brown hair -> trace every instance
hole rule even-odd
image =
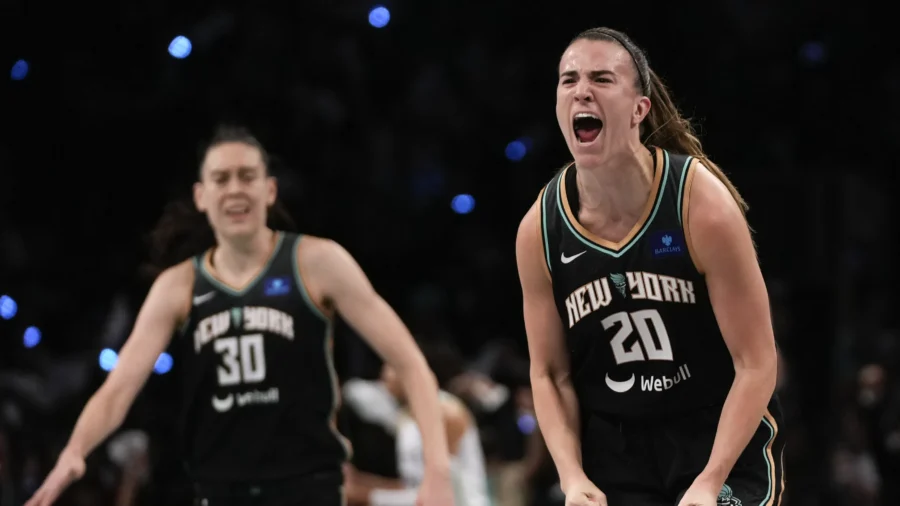
[[[708,158],[689,120],[681,115],[672,98],[668,89],[661,79],[650,67],[645,52],[623,33],[606,27],[587,29],[578,34],[569,45],[579,40],[606,41],[618,43],[628,51],[632,58],[637,76],[635,87],[645,96],[651,98],[652,103],[649,113],[643,122],[640,129],[641,140],[643,144],[657,146],[668,151],[695,157],[725,185],[744,214],[749,207],[737,189],[720,168]]]
[[[194,256],[204,252],[216,244],[216,239],[205,213],[198,211],[190,199],[183,199],[168,203],[153,230],[148,235],[150,250],[149,262],[143,266],[142,273],[152,278],[156,277],[164,270]],[[270,158],[268,153],[260,142],[245,128],[233,126],[220,126],[211,139],[200,151],[200,166],[209,150],[224,143],[236,142],[245,144],[259,150],[266,172],[270,171]],[[295,227],[293,220],[281,202],[277,198],[275,202],[267,211],[267,226],[277,230],[293,231]],[[202,168],[198,173],[198,179],[202,177]]]

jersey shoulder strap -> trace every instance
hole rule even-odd
[[[561,219],[562,207],[560,201],[560,184],[564,184],[563,180],[567,171],[575,162],[570,162],[561,168],[542,190],[538,199],[540,236],[546,265],[548,273],[552,273],[552,258],[555,253],[553,247],[558,241],[559,227],[564,223]]]

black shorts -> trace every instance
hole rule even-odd
[[[346,506],[343,490],[343,474],[330,472],[305,475],[277,480],[248,483],[194,483],[194,506]]]
[[[586,415],[582,439],[583,467],[588,478],[606,494],[609,506],[676,506],[693,481],[706,466],[711,452],[721,410],[721,406],[701,410],[694,414],[663,420],[635,422],[598,415]],[[777,398],[773,398],[759,427],[732,470],[719,496],[718,506],[780,506],[784,489],[783,454],[785,436],[780,432],[783,418]]]

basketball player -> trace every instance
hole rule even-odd
[[[716,165],[707,159],[687,120],[682,118],[642,51],[626,35],[605,27],[581,32],[560,58],[556,109],[559,125],[574,159],[548,183],[522,221],[517,236],[517,258],[524,299],[524,316],[532,363],[531,374],[536,413],[559,474],[567,505],[652,506],[779,505],[783,491],[781,415],[775,398],[776,352],[766,291],[739,193]]]
[[[85,407],[54,469],[27,505],[42,506],[53,503],[66,486],[85,472],[85,457],[118,427],[161,354],[176,332],[177,359],[183,367],[184,385],[183,419],[187,463],[195,488],[196,503],[205,506],[240,504],[330,506],[342,505],[342,466],[349,452],[333,421],[338,401],[337,380],[332,362],[332,327],[337,312],[397,371],[421,430],[427,468],[418,500],[430,505],[450,506],[453,502],[446,434],[440,412],[436,379],[401,320],[375,291],[353,258],[337,243],[325,239],[282,232],[267,227],[268,209],[276,204],[276,181],[269,175],[266,151],[249,133],[239,129],[221,129],[206,150],[194,192],[195,207],[209,220],[198,232],[215,238],[211,248],[160,273],[139,312],[133,331],[121,350],[117,365]],[[169,219],[162,222],[176,225],[185,221]]]
[[[395,435],[397,464],[400,479],[391,479],[357,471],[350,467],[350,477],[347,481],[348,497],[353,503],[371,506],[413,506],[417,489],[421,486],[424,471],[422,459],[423,451],[421,432],[416,421],[409,416],[408,401],[399,377],[393,367],[387,364],[382,367],[381,383],[396,403],[397,413],[391,428]],[[440,400],[441,412],[447,428],[456,506],[489,506],[491,502],[488,489],[484,457],[478,428],[470,411],[457,397],[442,391]]]

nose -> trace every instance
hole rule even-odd
[[[242,188],[241,182],[237,176],[229,178],[225,188],[226,194],[234,194],[240,192]]]
[[[585,80],[579,80],[575,87],[574,93],[574,97],[577,102],[591,102],[593,99],[590,89],[589,83]]]

